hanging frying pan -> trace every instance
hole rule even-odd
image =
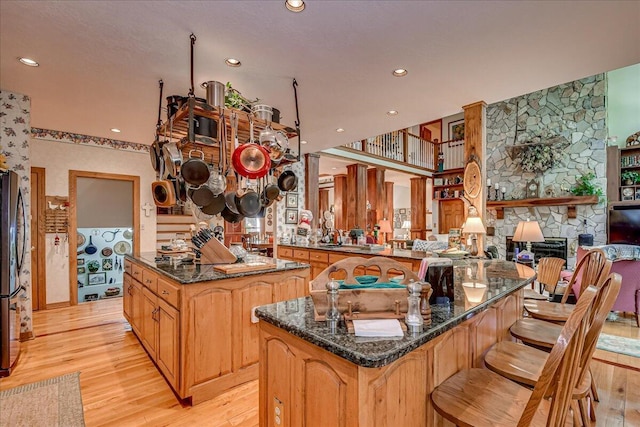
[[[159,144],[159,130],[162,123],[161,120],[162,96],[163,86],[163,80],[159,80],[160,93],[158,111],[158,116],[157,120],[155,138],[149,150],[152,167],[156,172],[159,172],[160,168],[161,157],[162,153]]]
[[[187,192],[193,203],[200,207],[206,206],[210,204],[213,200],[215,196],[211,190],[207,185],[202,185],[197,188],[190,188]]]
[[[272,176],[271,172],[268,176],[268,182],[265,186],[263,192],[266,198],[271,202],[272,202],[278,197],[280,193],[280,189],[277,185],[270,182],[272,177]]]
[[[180,173],[185,182],[191,185],[196,186],[202,185],[208,181],[210,176],[210,171],[208,166],[204,159],[204,153],[200,150],[189,150],[189,158],[180,166]],[[199,153],[199,157],[193,157],[191,153]]]
[[[266,149],[258,144],[253,143],[253,118],[249,115],[250,129],[250,142],[235,148],[232,155],[232,163],[233,167],[240,175],[251,179],[260,178],[266,175],[271,166],[269,154]]]
[[[229,210],[228,206],[224,206],[226,207],[222,210],[221,215],[224,219],[226,221],[230,223],[236,223],[241,222],[244,218],[244,216],[239,213],[235,213],[230,210]],[[231,194],[235,197],[235,193],[228,193]]]
[[[89,236],[89,242],[85,248],[84,250],[86,254],[92,255],[96,253],[97,251],[97,247],[93,245],[92,241],[92,237],[94,236]]]
[[[187,191],[186,184],[181,174],[173,181],[174,185],[174,188],[176,199],[186,203],[187,199]]]
[[[293,190],[297,185],[297,177],[293,171],[289,170],[284,170],[278,178],[278,186],[281,190],[285,192]]]
[[[252,189],[249,189],[240,196],[236,195],[236,205],[239,213],[246,217],[252,218],[259,212],[262,207],[262,205],[259,193],[258,193]]]
[[[226,202],[225,197],[223,193],[217,195],[213,198],[212,202],[207,205],[202,207],[201,210],[204,213],[208,215],[215,215],[219,214],[224,210],[226,206]]]
[[[155,204],[161,207],[168,207],[172,206],[176,204],[175,189],[173,183],[167,180],[163,180],[159,181],[152,182],[152,192]]]
[[[180,172],[180,168],[183,160],[182,155],[175,142],[166,142],[162,147],[163,154],[165,165],[165,169],[167,174],[172,177],[177,177]]]

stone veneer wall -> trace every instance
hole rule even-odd
[[[562,195],[561,186],[569,188],[575,184],[576,178],[592,170],[596,176],[595,182],[606,192],[606,141],[607,135],[605,102],[606,82],[604,73],[489,105],[487,113],[486,177],[506,188],[506,198],[523,191],[526,182],[534,178],[543,178],[543,188],[551,186],[558,196]],[[495,236],[486,236],[486,245],[496,245],[501,257],[505,257],[505,236],[512,236],[519,221],[529,218],[539,221],[545,237],[566,237],[568,241],[568,267],[574,267],[578,234],[584,232],[583,221],[587,219],[587,232],[593,234],[595,245],[606,243],[606,206],[602,203],[596,205],[577,205],[577,219],[568,219],[566,206],[543,206],[532,208],[504,209],[504,220],[496,220],[495,210],[488,209],[486,220],[488,225],[495,224]],[[523,172],[509,156],[507,147],[513,144],[518,124],[518,141],[524,141],[540,135],[545,139],[557,135],[564,136],[571,144],[565,149],[562,162],[541,174]]]
[[[22,336],[28,336],[32,333],[31,268],[31,258],[29,250],[31,246],[30,214],[31,186],[30,180],[31,174],[30,145],[30,96],[0,90],[0,126],[1,130],[0,139],[0,150],[7,158],[8,168],[18,174],[21,181],[20,185],[27,215],[25,247],[26,251],[19,282],[24,289],[19,296],[19,301],[21,317],[20,331]]]

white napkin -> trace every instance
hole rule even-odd
[[[353,320],[355,336],[366,337],[402,337],[404,334],[400,322],[396,319],[373,319],[369,320]]]

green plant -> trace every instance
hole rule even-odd
[[[624,181],[630,181],[633,183],[640,183],[640,173],[632,171],[626,171],[621,174],[621,180]]]
[[[260,102],[258,98],[253,101],[251,101],[246,98],[237,90],[233,88],[230,82],[227,82],[226,84],[225,107],[238,109],[241,110],[246,110],[250,111],[252,103]]]
[[[592,181],[595,179],[594,173],[590,172],[585,174],[578,178],[575,186],[571,188],[571,193],[578,196],[596,195],[600,198],[603,194],[602,189],[597,187]]]

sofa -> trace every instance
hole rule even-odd
[[[620,274],[622,278],[621,290],[611,311],[632,312],[635,314],[637,327],[640,327],[640,246],[615,244],[601,246],[591,247],[578,246],[577,257],[578,262],[587,251],[594,248],[602,249],[605,253],[608,259],[613,260],[611,272]],[[577,297],[580,290],[580,284],[578,280],[572,288]]]

